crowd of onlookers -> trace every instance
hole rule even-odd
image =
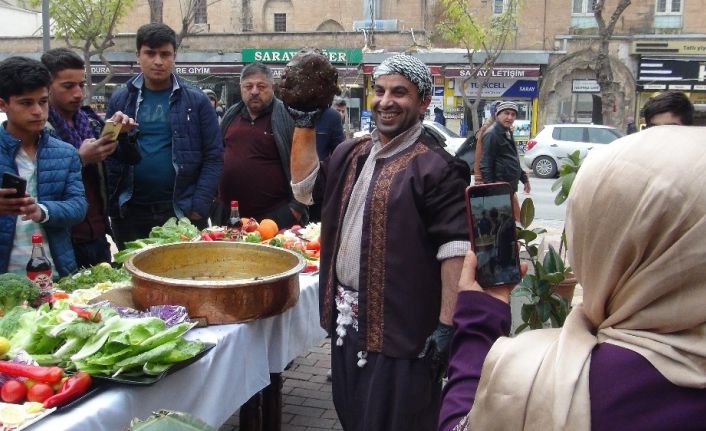
[[[242,100],[219,115],[211,93],[191,86],[172,72],[177,53],[175,31],[163,24],[146,24],[136,32],[136,55],[142,71],[110,97],[105,121],[83,105],[84,63],[73,51],[60,48],[45,52],[40,61],[15,56],[0,62],[0,107],[8,116],[0,131],[0,170],[26,179],[26,194],[15,197],[16,188],[0,187],[0,272],[24,273],[31,251],[31,237],[37,230],[44,234],[57,275],[67,275],[82,267],[110,260],[109,234],[120,248],[172,217],[186,217],[199,228],[222,218],[231,201],[237,200],[243,216],[273,219],[281,228],[321,218],[320,323],[332,336],[333,400],[344,430],[519,430],[702,429],[706,408],[706,257],[701,242],[706,235],[706,196],[698,179],[706,169],[704,129],[678,125],[690,123],[689,109],[674,92],[653,98],[642,113],[650,128],[620,139],[586,160],[577,175],[567,205],[566,233],[571,266],[584,292],[584,304],[574,307],[562,329],[535,330],[510,339],[509,285],[484,290],[476,281],[476,256],[470,249],[464,194],[472,169],[450,153],[419,121],[430,105],[433,83],[428,67],[414,56],[399,54],[385,59],[373,72],[372,114],[376,127],[370,134],[343,142],[345,105],[337,98],[331,108],[314,112],[295,112],[274,96],[272,71],[257,62],[243,68],[240,83]],[[530,180],[521,168],[511,128],[519,108],[511,101],[498,101],[494,119],[480,131],[476,175],[485,182],[506,182],[530,192]],[[108,121],[120,126],[118,135],[102,133]],[[442,377],[449,378],[442,394]],[[514,216],[520,210],[514,197]]]

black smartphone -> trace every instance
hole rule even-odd
[[[469,232],[473,249],[477,257],[477,264],[476,279],[483,288],[516,284],[520,282],[519,252],[516,239],[516,227],[513,215],[512,196],[513,191],[509,183],[492,183],[469,186],[466,190],[466,202]]]
[[[8,195],[7,197],[12,198],[17,198],[25,196],[27,181],[23,178],[8,172],[4,172],[2,180],[2,188],[14,188],[18,192],[12,195]]]

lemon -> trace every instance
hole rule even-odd
[[[0,356],[3,356],[9,351],[10,347],[10,343],[8,339],[4,337],[0,336]]]
[[[19,405],[9,404],[4,404],[0,409],[0,421],[3,425],[8,426],[18,425],[24,422],[27,418],[27,414],[24,407]]]
[[[26,402],[23,404],[25,411],[29,414],[33,414],[41,412],[44,410],[43,404],[38,402]]]

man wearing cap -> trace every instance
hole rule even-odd
[[[506,182],[510,184],[513,190],[517,190],[519,180],[524,184],[524,192],[529,194],[531,189],[527,174],[521,168],[516,144],[512,134],[512,127],[517,115],[517,105],[510,101],[499,101],[496,105],[495,123],[483,133],[483,141],[482,156],[480,162],[481,175],[484,183],[501,182]],[[516,193],[513,193],[513,211],[515,219],[519,219],[519,203]]]
[[[292,186],[295,197],[303,203],[323,202],[322,244],[320,282],[320,310],[322,326],[332,334],[332,373],[334,405],[344,430],[436,430],[441,382],[448,358],[449,335],[463,253],[469,246],[465,214],[464,191],[470,174],[466,164],[448,154],[436,139],[424,131],[420,118],[429,105],[432,86],[431,76],[425,64],[413,56],[395,55],[382,62],[374,72],[373,118],[377,128],[370,135],[346,141],[338,146],[327,160],[320,164],[316,152],[312,115],[293,113],[296,125],[292,151]]]

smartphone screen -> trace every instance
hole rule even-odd
[[[13,188],[17,190],[17,194],[6,196],[10,198],[15,198],[24,197],[26,192],[26,187],[27,181],[23,178],[18,176],[11,173],[3,173],[2,184],[2,188]]]
[[[520,282],[519,255],[516,240],[516,230],[512,207],[512,189],[508,183],[492,183],[469,186],[466,191],[466,199],[469,227],[472,245],[478,261],[477,266],[476,279],[482,287],[487,288],[496,286],[516,284]]]

